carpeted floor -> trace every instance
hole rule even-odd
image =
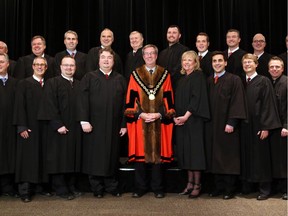
[[[241,196],[237,196],[233,199],[229,200],[224,200],[220,197],[214,198],[210,198],[207,194],[203,194],[198,198],[194,200],[189,199],[185,196],[181,196],[175,193],[168,193],[164,199],[155,199],[153,193],[147,194],[141,198],[132,198],[130,193],[126,193],[118,198],[107,194],[101,199],[95,198],[92,193],[87,193],[82,196],[73,200],[69,201],[64,200],[55,196],[49,198],[38,195],[34,197],[32,202],[28,203],[21,202],[20,199],[4,197],[0,197],[0,215],[3,216],[57,216],[69,216],[112,215],[155,215],[159,216],[180,215],[215,216],[261,216],[287,216],[287,201],[280,199],[280,195],[276,195],[265,201],[256,201],[256,193],[245,197]]]

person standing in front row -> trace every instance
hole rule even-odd
[[[5,53],[0,53],[0,116],[0,172],[0,195],[5,196],[9,196],[14,197],[18,196],[14,189],[15,158],[16,132],[16,128],[13,124],[13,112],[17,80],[12,77],[8,75],[9,59],[8,55]]]
[[[102,198],[105,191],[117,197],[121,196],[118,185],[117,173],[119,161],[119,144],[120,136],[124,136],[127,131],[124,115],[125,98],[127,86],[125,78],[121,75],[112,69],[114,64],[115,52],[110,48],[104,48],[99,51],[99,69],[86,74],[81,81],[80,89],[79,118],[84,133],[83,138],[83,173],[89,174],[89,180],[94,197]]]
[[[34,72],[32,76],[20,81],[17,87],[16,94],[14,112],[14,123],[17,127],[16,163],[15,178],[15,182],[18,183],[18,189],[22,202],[29,202],[32,200],[32,196],[37,192],[46,196],[53,196],[46,188],[46,191],[41,188],[41,183],[48,180],[47,176],[44,181],[43,150],[43,146],[44,136],[45,124],[37,119],[38,115],[39,105],[42,99],[44,86],[44,75],[47,69],[47,60],[43,57],[36,57],[34,60],[32,65]]]
[[[239,129],[240,121],[246,119],[247,114],[244,88],[242,83],[240,77],[230,73],[224,69],[227,64],[227,59],[224,53],[220,51],[216,51],[212,53],[212,65],[215,73],[209,77],[207,82],[211,116],[211,120],[206,123],[205,128],[207,167],[207,173],[211,173],[213,175],[214,187],[209,193],[209,197],[215,197],[221,194],[225,200],[233,198],[235,193],[237,177],[240,175],[240,133]]]
[[[257,183],[258,185],[259,193],[256,200],[265,200],[269,197],[271,190],[272,171],[271,150],[271,146],[268,137],[270,130],[276,129],[281,127],[281,123],[278,114],[274,91],[270,80],[266,77],[257,74],[256,69],[258,65],[257,56],[249,53],[243,56],[242,61],[243,68],[246,74],[246,94],[248,110],[248,121],[242,121],[241,130],[241,167],[242,189],[242,193],[246,194],[250,192],[250,187],[251,183]]]
[[[149,179],[147,175],[148,167],[151,166],[151,179],[150,186],[156,198],[162,198],[165,196],[164,191],[162,167],[163,163],[172,161],[172,147],[171,143],[172,139],[173,119],[175,114],[174,105],[174,100],[171,81],[169,72],[162,67],[156,64],[158,49],[155,45],[149,44],[142,48],[143,57],[145,64],[137,69],[131,74],[127,93],[125,114],[127,118],[127,125],[129,141],[129,151],[128,156],[130,162],[135,162],[135,190],[131,196],[137,198],[141,197],[148,191],[149,187],[148,183]]]
[[[51,176],[52,187],[55,191],[57,196],[67,200],[71,200],[81,195],[77,190],[75,186],[76,173],[80,172],[81,158],[81,130],[79,122],[76,121],[77,107],[77,99],[79,91],[79,81],[72,78],[76,70],[76,64],[75,59],[70,56],[65,56],[61,62],[61,75],[46,81],[43,98],[39,112],[39,120],[45,120],[49,121],[49,127],[47,133],[47,146],[44,147],[47,153],[44,159],[44,163],[47,173]]]
[[[185,51],[182,56],[182,68],[181,73],[186,76],[181,77],[178,83],[175,93],[175,102],[176,116],[174,120],[176,128],[176,141],[178,165],[181,169],[188,170],[188,180],[187,185],[183,192],[179,195],[189,195],[188,198],[196,198],[200,195],[201,187],[201,171],[206,169],[204,143],[204,121],[210,117],[206,83],[206,76],[201,72],[198,56],[195,51]]]
[[[283,74],[284,70],[284,63],[282,59],[276,56],[271,58],[268,64],[269,72],[271,76],[275,94],[276,98],[278,111],[282,126],[281,128],[272,131],[270,138],[271,146],[272,168],[272,176],[275,182],[278,182],[278,188],[282,195],[282,200],[287,200],[287,138],[288,134],[287,119],[287,88],[288,80],[287,76]]]

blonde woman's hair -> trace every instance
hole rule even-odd
[[[194,71],[197,70],[201,70],[200,65],[200,63],[198,55],[195,51],[191,50],[189,51],[187,51],[182,54],[181,60],[181,64],[182,68],[180,72],[182,74],[186,74],[186,72],[183,68],[182,63],[183,59],[188,56],[192,58],[193,60],[194,58],[195,64]]]

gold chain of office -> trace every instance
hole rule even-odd
[[[158,82],[154,88],[150,89],[146,86],[144,82],[140,79],[139,75],[134,70],[132,73],[134,77],[137,82],[145,92],[147,95],[150,101],[151,100],[155,100],[155,96],[157,92],[164,82],[168,74],[168,72],[166,69],[165,72],[163,74],[161,78]]]

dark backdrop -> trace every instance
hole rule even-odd
[[[260,32],[266,36],[267,44],[266,50],[274,55],[285,51],[285,37],[287,33],[287,0],[177,0],[53,0],[0,0],[0,17],[1,23],[0,40],[7,42],[9,49],[9,55],[12,59],[16,59],[20,56],[31,53],[30,40],[32,36],[40,34],[46,38],[47,44],[46,53],[53,56],[64,49],[63,38],[64,32],[70,29],[76,31],[79,36],[78,50],[86,52],[92,47],[99,45],[99,34],[103,28],[108,27],[114,32],[115,41],[113,47],[124,60],[126,54],[130,49],[128,36],[131,31],[136,30],[143,32],[145,43],[153,43],[158,46],[160,50],[167,46],[166,39],[166,31],[168,26],[172,24],[178,24],[182,31],[181,42],[192,49],[195,49],[195,38],[198,32],[203,31],[210,35],[210,50],[226,50],[225,34],[229,28],[239,29],[241,33],[241,48],[247,51],[251,51],[251,44],[253,35]]]

